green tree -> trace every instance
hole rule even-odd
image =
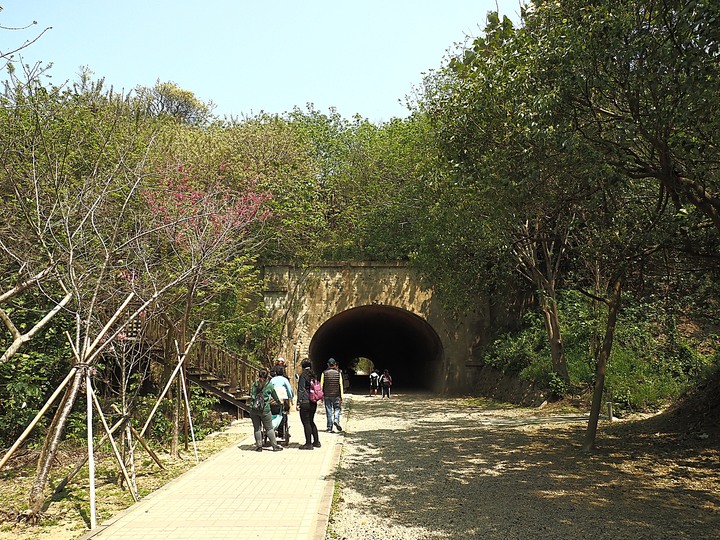
[[[312,145],[303,128],[289,119],[274,115],[260,114],[256,116],[226,124],[216,141],[223,153],[223,162],[227,163],[230,177],[235,185],[253,184],[259,189],[273,193],[268,205],[272,213],[265,225],[265,241],[258,249],[258,255],[263,262],[280,262],[317,260],[323,245],[326,228],[323,203],[320,198],[319,177],[321,169],[315,157]]]
[[[143,103],[147,114],[151,116],[172,118],[182,123],[199,126],[204,125],[211,119],[214,106],[212,102],[205,103],[196,97],[193,92],[180,88],[175,82],[162,82],[158,80],[154,87],[145,87],[139,86],[135,88],[136,99]]]
[[[423,107],[432,118],[438,134],[438,144],[448,163],[446,185],[462,184],[464,193],[455,201],[449,201],[458,216],[459,227],[447,229],[446,236],[456,236],[463,246],[470,244],[468,238],[479,234],[467,229],[478,218],[493,225],[485,227],[486,247],[495,246],[533,286],[546,328],[554,371],[566,385],[570,382],[564,351],[556,290],[562,283],[566,255],[575,222],[575,208],[586,191],[585,178],[579,169],[586,161],[580,152],[560,152],[560,147],[567,144],[554,127],[557,118],[550,105],[534,92],[536,74],[527,51],[531,46],[523,29],[515,29],[508,18],[491,13],[483,36],[476,38],[471,47],[452,58],[445,70],[429,85],[428,102]],[[495,273],[501,274],[510,262],[495,265]],[[458,280],[477,278],[472,274],[463,274]]]
[[[720,98],[716,90],[720,74],[720,33],[716,23],[720,18],[720,6],[713,1],[675,0],[664,2],[637,0],[621,4],[614,2],[538,2],[527,24],[537,43],[537,56],[544,58],[543,67],[548,82],[557,81],[553,88],[568,117],[573,119],[576,132],[606,156],[606,160],[627,177],[653,179],[659,188],[660,204],[668,197],[677,209],[694,210],[720,230],[720,176],[718,172],[720,141],[718,137]]]
[[[605,334],[597,349],[596,400],[601,389],[619,307],[621,289],[644,256],[669,242],[672,223],[664,213],[668,197],[687,218],[686,231],[702,222],[682,205],[688,201],[713,222],[715,169],[713,158],[705,161],[693,157],[692,144],[702,144],[704,130],[712,130],[716,115],[698,126],[691,126],[686,110],[698,110],[716,76],[714,32],[698,19],[699,14],[714,17],[713,9],[700,2],[658,4],[638,2],[619,10],[614,3],[596,5],[538,2],[524,14],[524,25],[516,30],[508,20],[491,14],[486,34],[450,63],[438,81],[433,79],[426,110],[436,122],[440,146],[449,163],[448,181],[466,186],[475,194],[477,212],[492,207],[492,219],[504,224],[496,228],[509,246],[523,246],[524,250],[515,249],[516,259],[547,297],[550,306],[557,305],[551,291],[558,282],[558,271],[572,271],[575,287],[589,279],[600,293],[594,297],[609,306]],[[683,54],[705,78],[698,89],[687,86],[688,76],[674,54],[673,35],[685,39]],[[562,246],[572,247],[572,258],[554,259],[548,246],[560,239]],[[660,199],[656,195],[649,180],[660,181]],[[703,145],[711,151],[717,146],[711,136]],[[590,425],[586,447],[595,437]],[[684,21],[681,14],[690,15],[691,24]],[[594,403],[592,424],[598,414]]]
[[[607,360],[610,356],[614,326],[620,304],[620,292],[641,261],[659,246],[671,242],[670,232],[681,220],[670,221],[663,215],[670,200],[675,211],[686,217],[686,232],[706,219],[718,228],[717,117],[706,111],[718,109],[717,93],[712,91],[718,79],[718,32],[708,21],[718,18],[718,7],[712,2],[677,1],[665,2],[638,1],[619,5],[614,2],[587,4],[576,2],[538,2],[526,18],[524,32],[530,48],[529,63],[538,74],[534,97],[550,102],[562,121],[555,124],[568,140],[579,139],[600,166],[614,170],[600,186],[605,198],[589,208],[594,210],[589,223],[596,222],[595,236],[585,236],[584,248],[602,246],[582,259],[607,292],[599,296],[608,307],[607,325],[597,359],[596,386],[584,449],[592,449]],[[624,205],[609,205],[608,201],[623,201]]]

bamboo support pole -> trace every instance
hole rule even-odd
[[[111,433],[102,410],[98,399],[93,389],[90,389],[93,400],[93,402],[100,417],[104,429],[114,451],[116,458],[133,497],[134,501],[138,503],[138,497],[132,487],[133,485],[130,480],[126,467]]]
[[[148,453],[158,466],[163,470],[166,468],[164,466],[157,455],[149,446],[145,439],[139,435],[135,429],[129,421],[128,425],[132,434],[138,441],[141,445]],[[121,414],[121,412],[114,403],[111,407],[119,414]]]
[[[53,404],[59,395],[75,374],[77,368],[73,367],[63,381],[58,387],[25,430],[3,457],[2,461],[0,461],[0,470],[4,466],[17,449],[24,441],[41,418]]]
[[[136,430],[131,424],[129,424],[131,432],[141,445],[148,453],[158,466],[163,470],[165,470],[164,466],[157,455],[149,446],[147,442]]]
[[[135,295],[131,292],[120,307],[116,311],[112,317],[108,321],[105,326],[97,336],[93,343],[85,347],[85,357],[87,362],[90,363],[100,351],[94,354],[92,354],[98,344],[106,334],[111,326],[124,310]],[[91,354],[92,356],[88,358]]]
[[[87,410],[87,434],[88,452],[89,474],[89,489],[91,530],[94,530],[97,526],[96,503],[95,480],[95,465],[93,441],[92,418],[92,409],[93,411],[91,381],[89,372],[89,368],[86,367],[86,388]]]
[[[181,356],[177,365],[171,375],[166,385],[150,413],[140,433],[140,436],[144,436],[147,429],[156,411],[171,385],[175,377],[182,366],[186,356],[199,334],[200,330],[204,324],[204,321],[201,321],[193,337],[187,346],[184,352]]]
[[[190,405],[189,398],[187,390],[187,386],[185,383],[185,377],[180,377],[184,397],[187,416],[188,421],[192,438],[193,445],[196,462],[199,462],[196,441],[194,433],[193,422],[192,424]]]

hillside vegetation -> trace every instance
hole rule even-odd
[[[25,445],[38,448],[38,470],[30,495],[30,514],[38,516],[46,500],[45,486],[62,440],[87,437],[85,398],[89,384],[103,410],[115,409],[139,430],[180,354],[202,329],[203,338],[238,353],[253,367],[270,362],[283,330],[265,316],[259,268],[266,263],[362,260],[407,260],[455,313],[472,310],[480,298],[489,298],[498,316],[491,345],[473,350],[473,359],[549,391],[555,399],[587,396],[592,407],[582,450],[593,452],[600,410],[610,401],[617,415],[662,410],[681,396],[695,395],[682,410],[688,424],[717,425],[717,403],[693,388],[715,388],[719,363],[720,302],[720,3],[708,0],[562,1],[534,0],[517,26],[501,14],[489,13],[485,30],[422,79],[407,117],[379,124],[309,108],[229,120],[214,117],[211,107],[169,81],[121,95],[86,73],[62,88],[46,82],[42,67],[28,68],[0,55],[9,73],[0,100],[0,447],[9,449],[57,388],[64,397],[42,418]],[[154,420],[147,438],[179,454],[182,388],[174,387]],[[132,321],[167,328],[164,358],[154,363],[133,346]],[[196,394],[199,428],[215,401]]]

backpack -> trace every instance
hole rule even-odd
[[[382,386],[387,388],[391,386],[392,382],[389,376],[385,375],[383,375],[382,378]]]
[[[322,387],[317,379],[311,379],[310,383],[309,398],[311,402],[316,403],[320,401],[324,398]]]
[[[258,387],[258,393],[252,401],[251,406],[251,412],[261,413],[264,411],[265,405],[265,400],[263,396],[263,389]]]

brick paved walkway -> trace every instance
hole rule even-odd
[[[291,435],[290,444],[281,452],[255,452],[251,428],[244,431],[250,434],[143,499],[125,511],[103,523],[85,535],[82,540],[158,540],[162,539],[243,540],[247,539],[324,540],[334,489],[334,477],[344,438],[343,434],[325,432],[325,414],[320,406],[315,420],[320,432],[321,448],[308,451],[297,449],[305,441],[298,413],[293,411],[290,417]],[[343,421],[347,421],[347,407],[343,412]]]

